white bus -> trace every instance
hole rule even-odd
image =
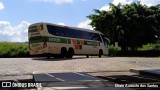
[[[30,25],[28,30],[29,44],[29,49],[30,55],[47,55],[48,58],[53,55],[55,57],[59,56],[63,58],[72,58],[74,54],[75,55],[86,55],[88,58],[89,56],[90,55],[97,55],[100,57],[103,55],[107,55],[108,53],[108,42],[107,40],[102,33],[97,31],[84,29],[80,28],[70,27],[59,25],[49,23],[45,23],[41,22],[43,23],[37,23]]]

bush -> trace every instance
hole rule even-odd
[[[117,52],[120,52],[121,48],[120,47],[116,48],[112,45],[109,45],[108,49],[109,51],[109,56],[115,56],[119,53]]]
[[[155,44],[152,43],[144,45],[140,48],[137,49],[141,51],[148,50],[160,50],[160,44]]]
[[[160,55],[160,44],[146,44],[148,45],[144,45],[140,48],[137,49],[139,50],[133,50],[135,51],[129,50],[125,51],[121,51],[121,48],[116,48],[112,45],[109,46],[109,56],[120,56],[125,57],[123,56],[130,57],[159,57]]]

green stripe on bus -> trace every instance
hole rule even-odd
[[[38,36],[34,37],[30,37],[29,40],[31,43],[45,42],[50,42],[59,43],[63,43],[72,44],[72,43],[71,39],[67,38],[51,37],[43,36]],[[95,46],[100,46],[99,42],[95,41],[90,41],[84,40],[84,45]],[[77,39],[77,46],[78,44],[80,48],[82,48],[82,44],[81,46],[80,40]]]
[[[40,42],[44,42],[48,39],[45,39],[48,37],[42,36],[37,36],[35,37],[30,37],[29,39],[30,43],[36,43]]]
[[[93,41],[84,41],[84,45],[88,45],[95,46],[99,46],[99,42]]]
[[[67,39],[69,45],[70,43],[71,45],[71,39]]]
[[[79,45],[79,49],[82,50],[82,45]]]
[[[77,40],[77,45],[80,45],[80,40]]]
[[[87,45],[87,41],[85,39],[84,44],[85,45]]]
[[[50,42],[63,43],[67,43],[67,39],[65,38],[61,38],[53,37],[49,37],[48,41]]]

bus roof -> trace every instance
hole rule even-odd
[[[43,22],[38,22],[40,23],[35,23],[30,25],[29,27],[32,26],[39,24],[54,25],[52,26],[55,26],[62,27],[74,29],[83,31],[97,33],[102,34],[104,34],[98,31],[87,29],[75,27],[68,26],[55,24]]]

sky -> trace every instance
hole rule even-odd
[[[39,22],[45,22],[63,25],[88,29],[93,29],[89,24],[91,21],[85,16],[87,16],[94,13],[93,9],[105,10],[109,10],[109,3],[112,3],[116,5],[119,3],[123,4],[123,5],[132,3],[133,2],[137,2],[137,0],[0,0],[0,42],[24,42],[28,41],[28,28],[31,24]],[[141,3],[150,6],[160,4],[160,0],[141,0]]]

